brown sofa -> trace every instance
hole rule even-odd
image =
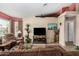
[[[8,50],[12,48],[12,47],[16,45],[16,40],[15,36],[11,33],[9,34],[5,34],[4,39],[5,37],[5,41],[1,44],[0,45],[0,50],[1,48],[3,52],[5,49],[9,49]]]

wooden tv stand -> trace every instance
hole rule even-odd
[[[33,43],[37,42],[40,43],[38,42],[46,43],[46,35],[34,35],[33,39]]]

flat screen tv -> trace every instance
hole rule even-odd
[[[34,35],[46,35],[46,28],[34,28]]]

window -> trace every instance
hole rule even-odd
[[[49,23],[48,26],[48,30],[53,30],[57,29],[57,23]]]
[[[9,32],[7,31],[11,28],[9,28],[10,26],[10,22],[6,20],[2,19],[0,19],[0,36],[4,35],[5,34]]]

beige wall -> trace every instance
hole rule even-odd
[[[79,46],[79,15],[77,15],[76,18],[76,45]]]
[[[48,17],[50,18],[46,17],[48,18],[41,18],[31,17],[33,18],[30,18],[26,19],[28,18],[23,19],[23,35],[24,37],[27,33],[25,30],[26,26],[24,25],[29,24],[30,24],[30,38],[33,39],[33,28],[36,27],[45,27],[46,28],[47,40],[49,43],[50,41],[49,37],[50,39],[51,36],[53,39],[53,35],[50,35],[50,38],[49,36],[50,32],[49,33],[47,27],[48,29],[48,23],[57,23],[57,18],[53,17]]]
[[[60,31],[59,32],[59,43],[61,46],[65,46],[65,42],[64,31],[65,33],[64,29],[64,25],[65,17],[62,15],[58,17],[58,27]],[[60,24],[61,22],[61,26]]]

